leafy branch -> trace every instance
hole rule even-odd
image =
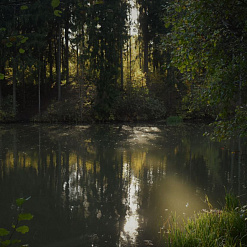
[[[18,233],[25,234],[29,232],[29,227],[25,225],[21,225],[22,221],[29,221],[33,219],[33,215],[29,213],[23,213],[23,205],[26,201],[30,199],[30,197],[25,199],[24,198],[20,198],[16,200],[16,203],[18,215],[17,215],[15,224],[12,224],[12,230],[10,230],[10,231],[4,228],[0,228],[0,245],[1,247],[5,247],[10,246],[14,244],[21,243],[21,240],[19,239],[14,239],[13,237],[15,233]],[[21,247],[23,246],[25,245],[21,245]]]

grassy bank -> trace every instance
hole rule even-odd
[[[169,223],[170,223],[169,229],[166,240],[168,246],[179,247],[204,246],[222,246],[226,247],[241,246],[247,246],[247,205],[243,206],[240,206],[239,202],[235,197],[228,193],[225,198],[226,202],[225,207],[221,210],[213,209],[209,203],[209,210],[205,210],[202,212],[196,214],[192,217],[186,220],[185,219],[181,225],[177,217],[172,217]]]

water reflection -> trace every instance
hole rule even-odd
[[[124,166],[124,173],[126,177],[130,179],[129,183],[128,194],[128,198],[124,200],[126,201],[124,203],[126,206],[127,211],[126,212],[124,227],[121,233],[121,237],[124,241],[125,242],[130,242],[134,243],[136,242],[136,238],[138,234],[139,221],[139,217],[137,209],[138,209],[138,196],[139,186],[138,179],[132,174],[128,174],[130,171],[129,167],[127,163],[125,163]]]
[[[225,143],[214,143],[202,136],[206,128],[202,126],[182,126],[178,127],[156,126],[124,126],[111,125],[77,126],[25,125],[0,126],[0,213],[0,227],[7,227],[15,213],[10,204],[17,198],[32,196],[26,207],[35,215],[29,235],[25,236],[30,246],[49,246],[53,247],[74,246],[165,246],[161,233],[166,221],[173,211],[180,215],[190,215],[195,211],[206,207],[204,200],[206,193],[214,206],[218,206],[222,203],[225,189],[231,189],[240,196],[241,200],[246,200],[246,146],[243,140],[238,140]]]

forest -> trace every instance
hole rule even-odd
[[[232,134],[245,135],[247,126],[246,84],[247,66],[247,24],[246,20],[247,10],[247,0],[241,0],[79,0],[1,0],[0,8],[0,122],[9,122],[33,121],[38,122],[67,122],[80,123],[84,122],[143,121],[164,121],[168,118],[176,116],[184,119],[210,121],[214,125],[216,135],[220,138],[225,138]]]

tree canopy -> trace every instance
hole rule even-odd
[[[179,115],[186,119],[205,118],[215,120],[216,134],[220,137],[226,137],[234,133],[245,134],[246,130],[247,111],[245,95],[246,91],[246,24],[247,2],[243,0],[234,1],[226,0],[221,1],[191,0],[154,0],[150,1],[142,0],[68,0],[20,1],[4,0],[0,5],[0,37],[1,41],[0,56],[0,121],[9,121],[25,119],[39,121],[127,121],[164,119],[168,116]],[[134,11],[138,19],[132,20]],[[132,28],[138,30],[133,33]]]
[[[200,111],[216,119],[216,132],[218,136],[223,138],[236,131],[240,134],[245,134],[246,130],[246,99],[243,97],[246,92],[246,38],[247,38],[245,17],[247,12],[247,1],[211,1],[201,0],[197,1],[184,0],[180,1],[175,1],[166,8],[165,21],[165,25],[171,29],[170,33],[166,35],[164,42],[167,49],[171,49],[172,65],[178,69],[182,75],[184,83],[188,86],[188,93],[186,96],[187,103],[191,111]]]

